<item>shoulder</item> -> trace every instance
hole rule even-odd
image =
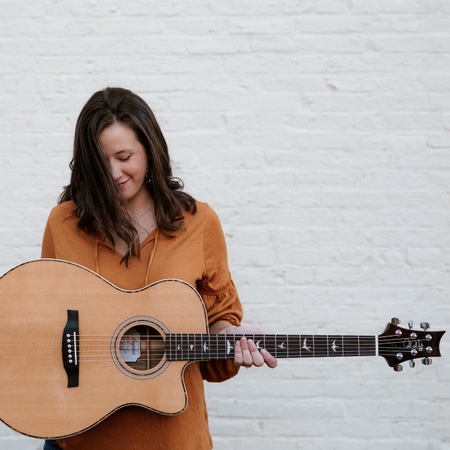
[[[196,201],[196,213],[186,212],[184,221],[187,227],[193,226],[199,226],[201,225],[205,227],[207,226],[220,227],[220,221],[217,214],[214,210],[209,204],[202,202]]]
[[[49,218],[55,220],[62,220],[67,219],[71,217],[75,217],[73,213],[73,211],[75,207],[75,205],[73,201],[69,201],[67,202],[61,203],[56,206],[51,210]]]
[[[65,225],[70,223],[72,225],[76,224],[78,217],[74,215],[73,211],[75,207],[75,205],[72,201],[68,201],[57,205],[51,211],[48,220],[48,225],[53,228],[60,226],[61,224],[65,224]]]

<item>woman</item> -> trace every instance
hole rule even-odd
[[[182,279],[197,288],[205,303],[211,333],[263,333],[260,329],[240,326],[242,308],[228,269],[225,239],[217,216],[207,204],[197,202],[182,190],[183,186],[180,180],[173,177],[167,145],[152,111],[142,99],[130,91],[119,88],[108,88],[94,94],[82,110],[76,125],[71,181],[61,195],[59,204],[51,212],[43,238],[42,257],[68,260],[89,268],[122,289],[138,289],[164,278]],[[241,366],[276,366],[276,360],[265,350],[259,351],[251,340],[242,339],[235,344],[235,361],[214,361],[188,364],[184,374],[189,403],[181,415],[166,416],[138,407],[122,408],[89,430],[76,436],[56,441],[46,441],[44,449],[62,448],[70,450],[103,449],[176,449],[191,450],[212,449],[212,442],[209,434],[202,379],[218,382],[234,377]]]

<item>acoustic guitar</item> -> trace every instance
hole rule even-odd
[[[126,291],[116,287],[98,275],[81,266],[61,260],[39,260],[22,264],[5,274],[0,280],[0,417],[3,422],[20,433],[39,438],[59,438],[77,434],[93,426],[118,409],[127,405],[137,405],[162,414],[175,415],[186,410],[188,399],[183,380],[184,369],[190,362],[234,358],[234,344],[242,335],[209,335],[205,307],[199,294],[191,285],[179,280],[163,280],[136,291]],[[444,331],[429,331],[427,323],[422,324],[424,331],[401,328],[395,319],[379,336],[309,335],[248,335],[260,349],[264,348],[278,358],[348,357],[353,356],[383,356],[391,367],[401,370],[400,362],[421,358],[428,365],[432,356],[440,356],[439,344]]]

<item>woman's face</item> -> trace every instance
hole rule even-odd
[[[122,192],[125,198],[133,208],[141,206],[146,206],[146,203],[149,198],[149,193],[146,187],[145,175],[148,167],[148,161],[145,149],[138,140],[134,131],[127,126],[119,122],[117,122],[102,131],[99,135],[100,144],[107,159],[113,176],[118,186]]]

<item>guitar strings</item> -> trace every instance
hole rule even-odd
[[[140,338],[140,343],[157,343],[169,347],[162,352],[144,348],[143,352],[148,354],[138,358],[139,362],[144,363],[150,361],[158,360],[157,366],[168,352],[170,359],[186,361],[195,360],[203,360],[203,358],[197,358],[197,351],[201,349],[198,342],[193,355],[187,347],[187,341],[183,342],[183,349],[181,352],[174,349],[170,348],[170,341],[165,342],[161,336]],[[363,356],[365,351],[370,351],[371,354],[365,356],[373,356],[374,347],[374,343],[359,343],[359,346],[354,344],[349,348],[348,342],[346,349],[344,341],[344,350],[335,355],[336,357]],[[380,336],[378,349],[379,353],[383,353],[387,356],[390,354],[396,354],[399,350],[391,347],[391,345],[400,342],[404,342],[405,338],[394,336]],[[95,345],[93,344],[86,344],[86,349],[80,342],[80,361],[89,362],[103,360],[92,360],[86,358],[98,358],[107,357],[106,361],[110,360],[110,354],[100,355],[90,353],[87,349],[93,347],[103,347],[104,344]],[[319,357],[328,355],[329,343],[325,343],[326,336],[313,336],[317,341],[314,346],[314,356]],[[272,351],[273,354],[278,354],[277,357],[284,356],[290,357],[289,353],[294,353],[292,357],[306,357],[310,354],[300,354],[300,348],[295,349],[287,349]],[[210,349],[208,353],[208,359],[216,359],[225,354],[226,350],[223,342],[222,347],[219,342],[218,348]],[[259,335],[247,335],[248,338],[259,339],[264,337]],[[194,334],[183,334],[191,338],[199,336]],[[182,334],[174,335],[167,335],[168,338],[182,336]],[[84,340],[83,343],[88,342],[100,342],[97,340]],[[238,335],[228,335],[229,337],[233,336],[233,341]],[[363,336],[366,338],[375,338],[372,336]],[[226,335],[222,335],[222,340],[225,339]],[[101,349],[90,350],[96,352]],[[332,339],[336,338],[340,338],[333,335]],[[295,336],[300,340],[301,336]],[[274,339],[271,345],[275,345]],[[185,358],[182,356],[192,356]],[[202,351],[201,356],[205,355]]]

